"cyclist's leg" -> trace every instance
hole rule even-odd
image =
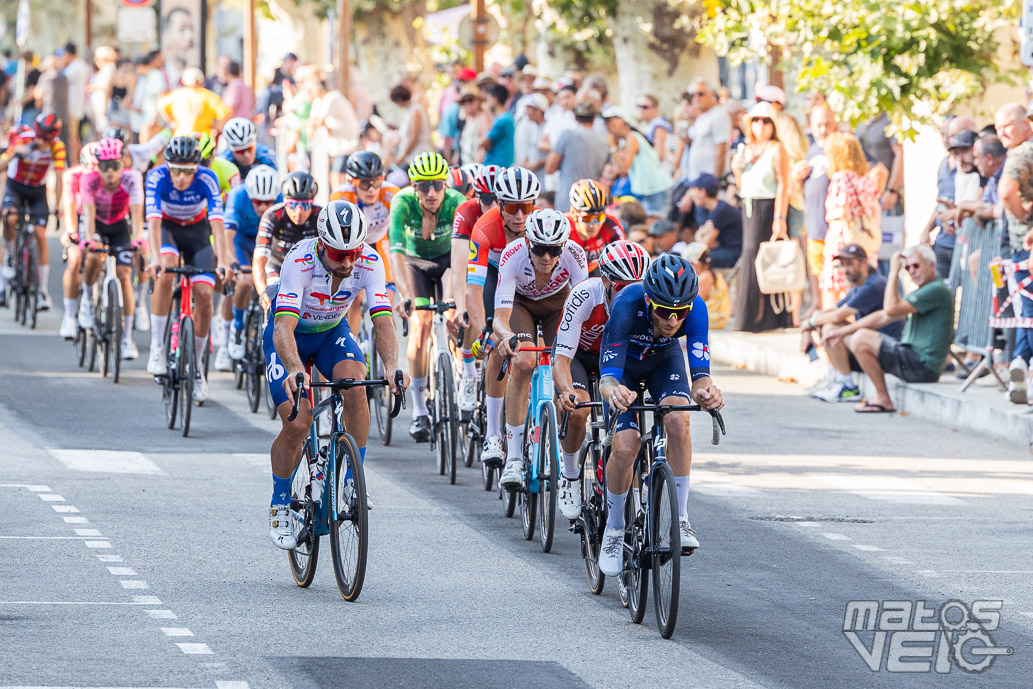
[[[412,382],[414,409],[413,414],[414,422],[420,417],[426,417],[430,415],[423,394],[427,387],[427,379],[430,367],[429,356],[433,314],[428,311],[415,311],[412,316],[407,351]],[[428,305],[433,295],[433,283],[428,266],[429,262],[406,256],[406,263],[410,285],[414,298],[415,305]]]
[[[692,451],[690,428],[690,414],[685,412],[675,412],[664,417],[664,427],[667,440],[667,460],[674,474],[678,495],[680,516],[685,518],[689,491],[689,479]],[[680,347],[674,347],[663,356],[648,379],[648,388],[651,396],[660,404],[692,404],[691,386]]]
[[[346,378],[365,379],[366,373],[364,354],[359,343],[352,333],[346,319],[342,320],[336,327],[326,332],[324,341],[314,356],[314,362],[321,375],[328,379]],[[364,388],[356,387],[341,392],[343,400],[343,418],[347,431],[355,440],[360,450],[360,458],[364,460],[369,426],[369,409]]]
[[[507,449],[506,453],[507,464],[520,461],[524,436],[524,428],[529,396],[529,385],[537,360],[537,352],[519,352],[510,359],[508,379],[506,386],[505,405]],[[516,335],[522,345],[533,345],[535,329],[534,303],[517,295],[514,300],[510,320],[510,328]]]
[[[105,256],[103,254],[84,251],[83,260],[83,271],[82,278],[84,286],[89,290],[92,290],[99,276],[104,263]],[[90,237],[85,240],[98,245],[109,245],[104,236],[98,231]]]
[[[130,228],[126,220],[111,226],[111,233],[106,227],[102,235],[108,245],[126,249],[115,255],[116,275],[122,288],[123,302],[123,333],[131,336],[135,311],[135,303],[132,280],[132,271],[135,254],[127,249],[131,244]]]
[[[186,234],[187,238],[182,245],[183,264],[211,272],[190,277],[194,304],[193,318],[195,323],[195,336],[198,342],[198,355],[206,348],[213,311],[213,301],[212,297],[216,281],[215,275],[216,261],[213,248],[209,239],[210,229],[206,221],[189,226]]]
[[[624,529],[624,506],[632,483],[634,462],[639,452],[641,433],[638,416],[635,412],[623,412],[618,415],[611,452],[605,468],[608,506],[607,529]],[[619,383],[632,390],[636,390],[640,380],[647,379],[651,364],[629,360]],[[611,412],[609,405],[604,400],[604,421],[608,426]]]
[[[168,321],[175,275],[163,272],[157,278],[151,298],[151,351],[160,350],[165,346],[163,342],[166,325]],[[161,228],[160,264],[163,268],[178,267],[180,259],[180,253],[177,226],[166,221],[162,221]]]
[[[50,294],[48,285],[50,268],[49,261],[49,247],[45,236],[49,212],[49,207],[46,194],[46,186],[34,192],[30,207],[35,223],[35,235],[39,254],[37,270],[39,279],[39,287],[44,294]]]
[[[586,435],[586,424],[592,409],[586,407],[571,412],[568,422],[566,437],[560,442],[562,455],[562,472],[564,477],[571,480],[577,478],[579,471],[577,460]],[[590,383],[589,376],[583,360],[591,355],[581,356],[581,352],[577,352],[570,363],[570,373],[578,404],[591,401],[588,387]]]

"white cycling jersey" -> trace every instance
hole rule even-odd
[[[549,280],[543,287],[536,287],[535,273],[527,243],[524,238],[518,238],[508,244],[502,253],[499,265],[499,282],[495,297],[495,308],[512,308],[514,298],[516,294],[534,301],[542,300],[558,292],[568,285],[575,285],[587,278],[587,259],[584,249],[572,240],[568,239],[564,246],[558,262],[554,268]]]
[[[562,354],[573,360],[577,351],[598,355],[602,336],[608,316],[605,290],[601,277],[587,279],[575,285],[567,297],[554,343],[556,354]]]
[[[335,327],[345,316],[351,303],[364,290],[371,318],[392,314],[390,293],[387,289],[383,260],[375,249],[368,244],[364,244],[361,258],[355,264],[351,276],[342,280],[335,292],[331,290],[332,275],[327,271],[316,254],[316,238],[309,238],[296,243],[287,254],[280,270],[280,279],[273,309],[274,318],[284,315],[299,319],[295,332],[304,333],[321,332]]]

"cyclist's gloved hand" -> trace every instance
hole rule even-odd
[[[515,336],[514,338],[502,339],[497,346],[500,354],[504,358],[508,358],[513,356],[519,350],[520,346],[519,339],[514,344]]]

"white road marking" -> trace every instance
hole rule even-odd
[[[50,453],[69,469],[77,471],[132,474],[158,475],[164,473],[156,464],[139,452],[123,451],[88,450],[59,450],[51,449]]]
[[[125,580],[119,580],[123,589],[148,589],[149,587],[146,581],[140,580]]]
[[[5,540],[84,540],[90,538],[89,536],[80,536],[75,536],[0,536],[0,539]]]
[[[146,595],[138,595],[133,597],[135,603],[143,605],[161,605],[162,601],[158,597],[154,596]]]
[[[66,524],[88,524],[89,522],[87,518],[80,516],[67,516],[62,518]]]
[[[32,492],[51,492],[51,490],[48,486],[33,484],[0,484],[0,488],[23,488]]]
[[[166,636],[175,637],[191,637],[195,636],[193,632],[187,628],[173,627],[162,627],[161,630]]]
[[[834,533],[822,533],[822,536],[830,540],[838,541],[842,541],[851,540],[848,536],[842,534]]]
[[[833,474],[807,474],[808,478],[826,486],[868,499],[903,504],[958,505],[965,503],[960,499],[930,490],[924,487],[916,480],[887,475]]]
[[[110,566],[106,569],[113,575],[120,576],[136,576],[137,574],[135,570],[130,567],[124,567]]]
[[[88,537],[102,537],[102,533],[96,529],[75,529],[75,533],[79,536]]]
[[[798,522],[794,522],[797,526],[807,528],[816,528],[820,526],[819,522],[807,521],[802,521]]]
[[[248,682],[240,681],[217,681],[216,684],[217,689],[250,689]]]
[[[110,542],[106,540],[88,540],[84,542],[87,548],[94,549],[108,549],[112,548]]]
[[[97,557],[101,562],[123,562],[123,557],[119,555],[111,554],[98,554]]]
[[[852,547],[858,550],[869,552],[873,552],[884,551],[884,549],[876,546],[868,545],[857,544],[853,544]]]
[[[173,611],[164,609],[149,609],[145,611],[150,618],[157,619],[178,619]]]
[[[79,513],[80,511],[78,508],[70,505],[59,505],[55,504],[50,506],[57,512],[60,513]]]
[[[59,494],[49,493],[37,493],[38,497],[45,502],[65,502],[65,498]]]
[[[209,655],[213,654],[213,653],[207,644],[199,643],[178,643],[176,644],[184,654]]]
[[[723,496],[739,496],[756,495],[762,493],[758,489],[733,483],[736,477],[731,475],[700,469],[692,471],[692,484],[695,489],[708,495]]]

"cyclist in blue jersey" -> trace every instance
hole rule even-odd
[[[252,170],[244,184],[232,189],[228,198],[225,217],[226,243],[232,247],[236,263],[243,268],[251,268],[261,216],[268,208],[282,201],[279,175],[274,168],[260,164]],[[217,370],[231,370],[233,360],[243,359],[245,349],[243,340],[244,316],[252,295],[253,281],[250,274],[242,273],[237,278],[232,304],[231,325],[226,345],[219,348],[215,362]],[[224,309],[223,318],[231,316]]]
[[[147,370],[153,375],[160,375],[166,368],[164,337],[173,290],[173,274],[159,274],[160,268],[177,266],[182,258],[183,264],[212,271],[191,278],[193,291],[196,353],[206,351],[212,312],[212,296],[216,272],[226,279],[229,264],[227,247],[224,240],[223,209],[217,176],[210,169],[199,165],[200,153],[197,140],[190,136],[172,137],[165,149],[166,163],[148,172],[145,185],[146,211],[152,261],[147,270],[149,277],[156,280],[151,306],[151,344]],[[194,401],[203,402],[207,396],[207,384],[202,372],[203,367],[199,367],[193,394]]]
[[[613,298],[601,345],[599,390],[606,414],[619,413],[611,455],[606,465],[607,517],[599,559],[600,570],[610,576],[617,576],[622,568],[625,505],[631,485],[634,461],[639,451],[641,434],[635,414],[625,410],[635,402],[639,383],[644,382],[651,397],[659,404],[687,404],[694,401],[707,409],[720,409],[724,404],[722,395],[711,379],[708,343],[708,316],[705,302],[698,294],[698,278],[690,263],[679,255],[665,254],[651,263],[642,283],[628,286]],[[688,414],[674,413],[665,418],[669,464],[673,470],[678,496],[682,553],[687,554],[700,546],[687,517],[691,443]],[[680,343],[683,336],[686,340],[689,362],[688,374]]]
[[[238,168],[241,179],[245,181],[250,171],[258,165],[266,165],[276,169],[277,165],[275,152],[267,146],[257,143],[257,131],[253,122],[246,118],[238,117],[229,120],[223,129],[222,136],[228,147],[220,154],[221,158],[235,164]]]

